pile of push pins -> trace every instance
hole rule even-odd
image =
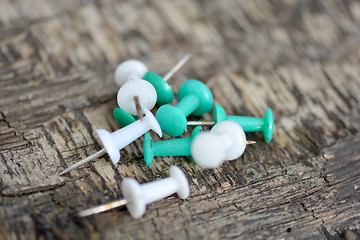
[[[108,154],[113,164],[118,163],[121,157],[120,150],[145,134],[143,144],[144,158],[146,165],[150,166],[155,156],[191,156],[194,162],[203,168],[215,168],[219,166],[225,161],[234,160],[241,156],[245,150],[247,144],[252,144],[256,142],[246,140],[245,132],[251,132],[262,131],[265,142],[271,142],[274,122],[271,109],[267,109],[264,118],[241,116],[228,116],[222,106],[215,104],[213,108],[213,96],[208,86],[197,80],[187,80],[180,87],[177,94],[178,104],[174,106],[168,104],[173,100],[174,94],[171,87],[167,82],[175,72],[179,70],[190,58],[192,54],[188,54],[183,58],[163,78],[153,72],[149,72],[147,68],[142,62],[135,60],[129,60],[122,63],[117,67],[115,74],[115,82],[120,88],[117,95],[117,102],[119,106],[113,113],[115,119],[122,128],[111,133],[103,129],[96,130],[103,145],[103,149],[68,168],[59,174],[62,175],[106,153]],[[176,193],[183,199],[187,198],[190,192],[188,182],[183,172],[177,166],[171,166],[170,171],[170,178],[140,185],[134,179],[126,178],[122,181],[123,199],[79,212],[78,215],[82,217],[102,212],[125,205],[133,218],[140,218],[145,213],[146,205]],[[161,141],[152,141],[149,131],[153,130],[161,138],[163,133],[175,137],[187,132],[187,126],[196,126],[188,138],[179,138]],[[187,121],[187,116],[199,117],[213,109],[213,121]],[[150,111],[155,105],[159,107],[155,117]],[[201,126],[212,127],[210,131],[204,131]]]

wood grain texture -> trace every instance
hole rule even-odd
[[[295,0],[217,1],[171,1],[61,0],[40,1],[2,0],[0,6],[0,239],[282,239],[360,239],[360,66],[360,3],[354,0],[338,1]],[[119,62],[131,58],[140,59],[153,71],[163,75],[187,52],[193,53],[193,60],[170,80],[176,93],[183,80],[191,78],[214,83],[211,88],[216,103],[221,104],[229,114],[245,115],[262,117],[267,107],[274,109],[275,129],[273,140],[268,144],[262,141],[262,133],[248,133],[247,138],[258,141],[256,145],[248,146],[243,156],[214,170],[203,170],[185,157],[156,157],[149,169],[142,158],[142,137],[121,151],[122,160],[114,167],[106,156],[61,178],[57,172],[102,148],[94,129],[103,128],[112,131],[118,128],[112,116],[117,90],[112,73]],[[170,165],[178,165],[185,173],[190,183],[191,197],[184,201],[175,196],[150,204],[144,217],[134,221],[125,210],[117,210],[83,219],[73,216],[77,211],[122,197],[120,184],[123,177],[133,177],[142,183],[167,177]],[[205,114],[204,119],[211,119],[211,114]]]

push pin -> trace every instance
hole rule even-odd
[[[162,134],[161,129],[156,119],[152,113],[148,110],[144,108],[145,115],[142,119],[138,120],[131,124],[114,132],[111,133],[104,129],[97,129],[96,131],[101,141],[104,148],[92,155],[84,159],[70,167],[61,172],[59,175],[62,175],[81,166],[86,163],[106,153],[108,154],[111,160],[114,165],[119,162],[121,156],[119,151],[134,141],[142,135],[150,130],[155,131],[161,138]]]
[[[224,108],[219,105],[215,104],[213,112],[213,117],[214,121],[189,121],[187,126],[212,126],[215,124],[225,120],[230,120],[235,122],[239,124],[243,128],[244,132],[255,132],[260,131],[263,133],[265,142],[270,142],[272,138],[274,122],[273,117],[272,111],[269,107],[266,111],[264,118],[260,118],[244,116],[226,115]]]
[[[191,143],[195,136],[202,132],[202,128],[199,126],[192,131],[192,133],[190,137],[174,139],[161,141],[153,142],[149,133],[144,134],[143,148],[144,154],[144,159],[147,166],[150,166],[152,162],[154,156],[191,156],[190,147]]]
[[[167,140],[154,142],[152,141],[150,133],[146,133],[144,136],[143,149],[145,162],[147,166],[150,166],[152,162],[154,156],[192,156],[191,151],[191,145],[195,137],[203,133],[202,127],[198,126],[192,132],[190,137]],[[238,138],[244,139],[245,134],[239,130],[234,134],[239,134]],[[247,145],[257,143],[254,141],[246,141]],[[240,126],[235,127],[238,129]],[[239,146],[233,146],[237,148]]]
[[[198,117],[210,111],[212,107],[213,103],[213,97],[211,92],[209,88],[203,83],[197,80],[188,80],[181,85],[179,89],[178,94],[179,103],[175,106],[169,105],[164,105],[159,108],[156,114],[156,117],[164,133],[171,136],[178,136],[182,134],[186,131],[187,127],[187,121],[186,117],[190,115],[193,116]]]
[[[147,109],[151,110],[155,105],[157,97],[156,91],[152,84],[147,81],[140,79],[132,80],[127,82],[121,86],[117,94],[117,102],[120,108],[132,115],[137,115],[140,119],[142,116],[142,110]]]
[[[241,126],[236,123],[232,121],[223,121],[213,126],[213,127],[209,132],[205,132],[195,137],[191,144],[191,155],[195,163],[205,168],[215,168],[219,166],[226,160],[233,160],[241,156],[245,150],[246,144],[246,137],[244,132]]]
[[[181,169],[175,166],[170,166],[170,177],[160,180],[154,182],[146,183],[141,185],[135,180],[131,178],[125,178],[122,183],[122,187],[124,199],[119,200],[106,204],[95,207],[85,210],[79,212],[78,215],[80,217],[84,217],[103,212],[123,206],[127,205],[126,206],[130,214],[133,218],[137,219],[141,217],[145,214],[146,209],[146,205],[154,202],[171,195],[177,193],[180,198],[185,199],[189,197],[190,191],[189,185],[185,175],[181,170]]]
[[[185,56],[162,78],[158,75],[152,72],[148,72],[146,66],[138,60],[129,60],[122,63],[118,66],[115,72],[115,81],[120,87],[118,94],[117,99],[120,110],[116,109],[114,111],[114,117],[120,126],[125,126],[136,120],[132,115],[137,115],[141,117],[141,108],[146,108],[150,110],[154,107],[155,104],[159,106],[171,102],[174,96],[171,86],[167,82],[173,75],[176,72],[193,56],[190,53]],[[138,99],[138,103],[133,104],[136,97]],[[145,79],[148,83],[144,83]],[[126,119],[127,121],[121,120]]]

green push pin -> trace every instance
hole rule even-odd
[[[265,142],[270,142],[272,138],[274,123],[272,111],[270,108],[267,109],[264,118],[249,117],[245,116],[226,115],[224,108],[219,105],[215,104],[213,112],[213,117],[214,121],[189,121],[187,126],[199,126],[197,125],[206,126],[212,126],[217,123],[227,120],[233,121],[239,124],[243,128],[244,132],[256,132],[260,131],[263,133]]]
[[[213,97],[211,92],[209,88],[203,83],[197,80],[188,80],[183,83],[180,87],[178,93],[178,98],[179,102],[176,106],[168,105],[164,105],[157,110],[156,117],[161,127],[163,132],[171,136],[178,136],[186,132],[187,126],[187,121],[186,117],[190,115],[198,117],[210,111],[212,107],[213,103]]]
[[[173,100],[174,96],[172,88],[162,77],[157,74],[153,72],[148,72],[141,78],[147,81],[153,85],[155,89],[157,94],[157,98],[156,105],[159,106],[169,103]]]
[[[199,134],[202,133],[202,128],[198,125],[192,132],[191,136],[186,138],[182,138],[160,141],[154,142],[152,141],[150,133],[146,133],[144,136],[143,146],[144,156],[145,162],[147,166],[150,166],[152,162],[154,156],[191,156],[191,151],[190,149],[192,140]]]
[[[115,108],[113,111],[113,115],[118,124],[122,127],[124,127],[136,121],[138,117],[139,116],[134,116],[130,114],[124,110],[120,108]]]

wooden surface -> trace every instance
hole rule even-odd
[[[261,0],[251,1],[122,1],[58,0],[42,1],[0,0],[0,239],[272,239],[340,239],[359,239],[360,235],[360,65],[360,1]],[[257,140],[257,145],[248,146],[243,156],[214,170],[203,170],[188,159],[181,157],[157,157],[150,168],[146,167],[142,153],[142,138],[121,151],[122,160],[114,167],[106,156],[93,163],[62,177],[57,175],[61,170],[102,148],[94,129],[103,128],[112,131],[118,128],[112,116],[117,90],[113,78],[114,69],[119,62],[131,58],[142,60],[152,71],[164,74],[187,52],[193,53],[193,59],[170,81],[176,92],[182,82],[190,78],[215,82],[212,89],[216,103],[223,105],[227,113],[262,117],[267,107],[274,109],[275,129],[273,140],[268,144],[262,141],[262,133],[247,133],[248,140]],[[122,209],[82,219],[73,216],[77,211],[122,197],[120,184],[123,177],[133,177],[142,183],[167,177],[169,165],[177,165],[184,170],[191,187],[190,199],[184,201],[175,196],[150,204],[144,217],[138,220],[132,219],[126,210]],[[210,120],[212,115],[208,114],[203,117]]]

